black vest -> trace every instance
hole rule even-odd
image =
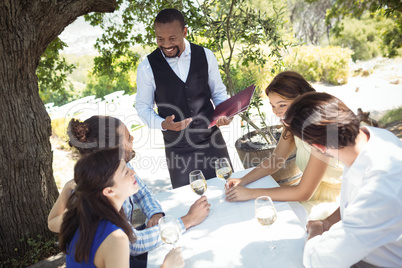
[[[175,122],[181,121],[190,117],[194,119],[184,131],[177,132],[168,130],[163,132],[166,147],[183,147],[203,142],[210,137],[214,129],[208,129],[208,127],[214,108],[211,102],[211,92],[208,83],[208,64],[204,49],[200,46],[190,43],[191,49],[191,59],[189,73],[185,83],[176,75],[163,56],[159,48],[153,51],[148,57],[149,62],[152,69],[156,85],[155,98],[159,116],[165,118],[173,114],[175,115]]]

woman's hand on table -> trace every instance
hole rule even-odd
[[[193,226],[197,225],[203,221],[208,215],[210,207],[210,205],[207,200],[206,196],[202,196],[191,206],[188,213],[184,216],[182,218],[183,223],[186,229],[187,229]]]
[[[157,225],[160,218],[164,216],[163,215],[162,213],[157,213],[153,215],[148,221],[146,227],[147,228],[153,227],[153,226]]]
[[[232,187],[239,185],[241,183],[241,179],[237,178],[229,178],[227,181],[226,185],[225,183],[225,188],[226,190]]]
[[[184,267],[184,261],[182,255],[182,248],[180,247],[179,247],[172,249],[165,257],[163,263],[160,268],[180,268]]]
[[[228,202],[245,201],[252,199],[253,199],[251,192],[252,190],[239,185],[234,186],[230,186],[229,181],[227,186],[225,186],[225,192],[226,198],[225,198]]]

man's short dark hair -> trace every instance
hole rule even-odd
[[[356,115],[339,99],[327,93],[310,92],[302,95],[295,99],[288,109],[284,121],[291,133],[309,144],[318,144],[326,146],[328,148],[341,149],[347,146],[355,144],[355,140],[359,132],[359,128],[360,122]]]
[[[163,9],[163,10],[159,12],[155,19],[154,24],[154,25],[157,23],[163,23],[161,24],[171,23],[175,21],[178,21],[184,30],[185,24],[185,22],[183,14],[178,10],[176,9]]]

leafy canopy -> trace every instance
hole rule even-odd
[[[335,22],[332,32],[337,36],[341,36],[344,29],[342,21],[343,17],[349,17],[361,19],[364,14],[368,13],[373,17],[380,19],[385,16],[395,22],[394,26],[381,32],[383,46],[387,51],[387,57],[394,57],[398,55],[398,49],[402,47],[402,1],[398,0],[335,0],[331,8],[328,10],[326,20],[327,24],[331,24]],[[315,2],[318,0],[304,0],[309,3]]]
[[[165,8],[176,8],[182,11],[189,29],[188,39],[210,49],[219,54],[221,70],[226,74],[226,84],[231,95],[238,91],[234,87],[229,67],[234,60],[242,65],[247,65],[251,63],[257,63],[263,65],[268,57],[277,59],[279,64],[281,57],[280,50],[287,46],[279,33],[283,10],[275,10],[274,16],[270,17],[248,5],[248,1],[242,0],[234,0],[230,1],[218,0],[194,1],[187,0],[177,1],[157,1],[142,0],[138,1],[120,1],[120,6],[117,14],[111,16],[106,14],[94,13],[84,17],[93,25],[99,26],[106,32],[97,42],[96,47],[102,55],[95,60],[95,73],[114,75],[119,75],[118,68],[121,72],[125,72],[137,64],[139,57],[131,54],[130,47],[138,45],[155,47],[153,23],[155,17],[159,11]],[[128,56],[120,65],[113,64],[124,56]],[[269,46],[268,50],[263,51],[263,46]],[[117,15],[122,19],[116,19]]]
[[[68,45],[58,38],[55,38],[48,46],[42,56],[36,71],[36,74],[38,78],[39,93],[41,98],[44,103],[50,102],[54,101],[56,105],[61,105],[70,100],[69,99],[70,94],[66,87],[67,76],[72,73],[75,68],[74,64],[68,64],[63,56],[62,58],[58,52]]]

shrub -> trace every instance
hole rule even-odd
[[[384,115],[379,121],[380,121],[380,124],[385,126],[391,123],[398,121],[402,121],[402,107],[396,109],[394,109],[387,112]]]
[[[128,73],[115,79],[112,79],[106,75],[100,76],[91,75],[84,91],[83,92],[83,96],[87,96],[94,95],[98,98],[102,98],[107,95],[116,91],[124,90],[125,94],[130,94],[130,95],[134,93],[134,88],[131,84],[130,77]]]
[[[29,267],[34,264],[42,260],[47,258],[60,252],[60,251],[57,245],[57,235],[55,234],[51,239],[47,240],[39,234],[37,238],[33,238],[27,237],[20,240],[22,243],[25,239],[30,247],[23,256],[17,259],[13,258],[3,259],[5,260],[0,260],[0,268],[17,267]],[[18,248],[15,249],[17,252]]]
[[[349,64],[352,52],[350,49],[330,46],[326,47],[307,46],[295,47],[285,59],[285,65],[289,65],[291,69],[299,73],[304,76],[306,80],[314,82],[321,81],[336,85],[347,83],[349,75]]]
[[[344,18],[342,22],[343,28],[340,36],[334,38],[333,45],[339,46],[352,49],[354,53],[352,56],[353,61],[360,60],[367,60],[381,55],[381,39],[377,29],[380,25],[375,19],[371,18],[366,14],[362,19],[348,18]]]
[[[65,141],[68,142],[69,140],[67,133],[67,129],[70,118],[56,118],[51,121],[52,133],[52,134]]]

